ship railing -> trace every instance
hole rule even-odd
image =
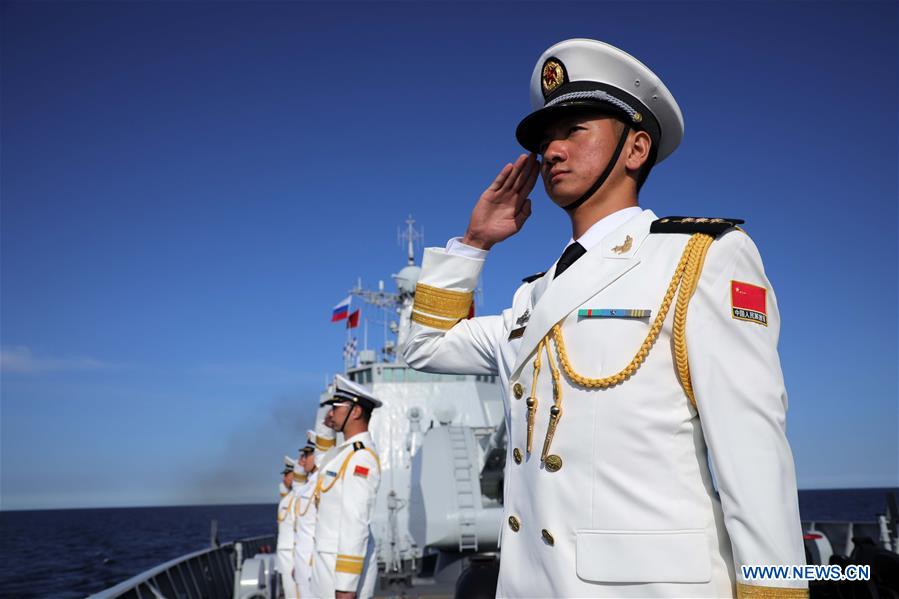
[[[855,547],[854,538],[869,537],[877,543],[881,541],[881,531],[878,521],[861,522],[857,521],[808,521],[802,520],[802,526],[804,533],[822,533],[828,538],[834,552],[846,556],[851,555]]]
[[[110,588],[90,596],[88,599],[200,599],[215,597],[232,598],[235,581],[235,548],[237,543],[242,544],[242,555],[249,557],[256,555],[265,546],[272,547],[276,546],[276,536],[265,535],[243,539],[184,555],[143,572]]]

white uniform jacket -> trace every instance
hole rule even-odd
[[[296,499],[296,484],[292,489],[282,497],[279,503],[277,512],[278,532],[276,554],[276,568],[281,576],[281,584],[286,599],[294,599],[298,596],[297,587],[293,578],[294,562],[294,538],[295,532],[294,528],[295,522],[294,506]]]
[[[521,286],[502,315],[463,319],[453,326],[440,318],[441,306],[449,310],[476,285],[484,261],[427,248],[420,279],[433,312],[421,315],[417,290],[412,330],[403,355],[409,366],[424,371],[499,375],[504,386],[508,436],[501,560],[497,597],[724,597],[772,591],[771,597],[807,595],[801,581],[741,579],[740,565],[804,564],[794,465],[785,434],[786,395],[777,350],[780,323],[776,301],[751,238],[733,228],[712,243],[688,311],[686,341],[698,414],[679,383],[672,347],[673,302],[658,338],[637,371],[621,383],[605,389],[589,389],[573,382],[561,367],[555,343],[549,343],[553,363],[560,373],[561,410],[550,452],[559,459],[550,470],[540,461],[553,401],[553,378],[545,349],[534,393],[534,357],[541,341],[559,321],[573,372],[589,377],[606,377],[627,367],[645,339],[690,235],[649,232],[656,215],[647,209],[614,230],[553,281],[554,265],[543,277]],[[733,309],[732,289],[742,282],[766,291],[763,308],[767,321]],[[609,310],[651,310],[649,318],[579,316],[579,310]],[[537,397],[531,453],[526,452],[528,396]],[[715,493],[706,457],[709,449],[721,500]]]
[[[327,573],[331,580],[322,580],[319,576],[321,563],[315,566],[314,585],[322,596],[330,595],[330,590],[359,592],[363,582],[363,572],[376,574],[374,547],[371,536],[370,525],[374,505],[380,481],[380,464],[370,433],[364,432],[353,436],[331,449],[323,456],[316,487],[316,494],[318,498],[318,516],[315,532],[315,549],[317,556],[329,554],[333,555],[334,570]],[[332,558],[325,556],[324,562],[330,562]]]
[[[295,527],[295,538],[294,545],[296,552],[305,554],[307,559],[314,549],[314,540],[317,511],[314,500],[314,492],[317,479],[318,469],[308,475],[306,481],[294,491],[296,498],[294,505]]]
[[[314,492],[318,471],[316,470],[308,475],[304,483],[294,490],[296,497],[294,504],[295,527],[294,552],[294,579],[297,585],[298,595],[301,599],[314,596],[311,588],[312,566],[312,557],[314,550],[314,538],[317,513],[314,498]]]
[[[294,506],[296,498],[295,490],[292,489],[281,497],[278,505],[277,514],[278,529],[277,546],[277,550],[292,550],[294,546],[294,525],[295,521]]]

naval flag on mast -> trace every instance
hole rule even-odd
[[[346,329],[356,328],[359,324],[360,314],[360,309],[357,309],[350,314],[349,315],[347,320]]]
[[[353,338],[345,343],[343,354],[345,361],[349,362],[354,358],[357,352],[357,340],[354,336]]]
[[[337,322],[345,319],[348,317],[352,296],[348,296],[334,307],[332,313],[331,322]]]

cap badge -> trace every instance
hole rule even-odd
[[[564,67],[560,62],[554,59],[550,58],[544,64],[542,72],[542,91],[545,98],[557,89],[565,82],[566,76]]]

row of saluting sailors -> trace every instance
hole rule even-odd
[[[380,461],[367,427],[372,411],[383,404],[363,387],[337,374],[328,399],[322,402],[321,419],[314,431],[307,431],[307,441],[296,460],[286,456],[278,513],[277,567],[286,599],[312,597],[346,599],[372,597],[377,577],[374,539],[370,529],[371,516],[380,481]],[[342,433],[342,441],[337,444],[337,433]]]

